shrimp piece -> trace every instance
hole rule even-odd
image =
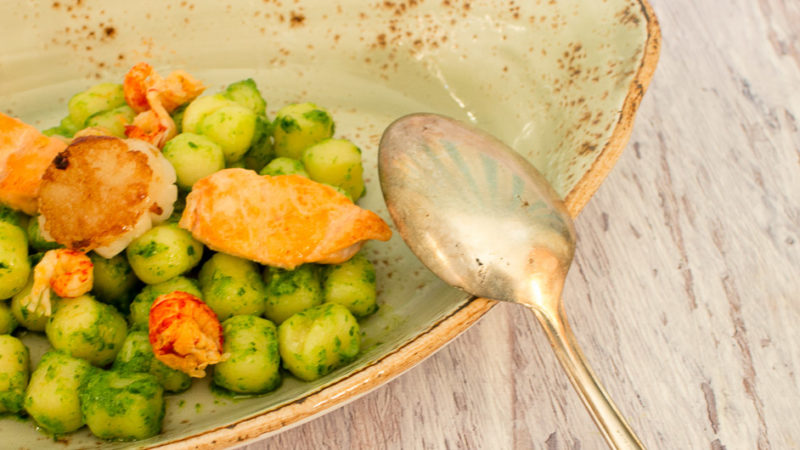
[[[196,182],[186,200],[186,206],[178,226],[190,231],[194,237],[212,249],[277,267],[292,269],[304,263],[341,263],[353,256],[368,239],[389,240],[391,231],[386,223],[374,213],[359,207],[330,187],[296,175],[262,176],[246,169],[224,169]]]
[[[37,214],[37,199],[43,174],[55,156],[65,148],[67,144],[58,139],[45,136],[33,127],[7,115],[0,113],[0,202],[31,215]]]
[[[149,338],[155,357],[166,365],[194,377],[200,378],[205,376],[205,367],[226,360],[229,355],[223,353],[223,336],[222,327],[214,311],[198,298],[185,292],[176,291],[156,297],[149,314]]]
[[[34,269],[34,276],[31,294],[22,299],[21,305],[29,311],[47,316],[52,315],[52,302],[50,297],[51,291],[63,298],[71,298],[80,296],[90,291],[93,286],[93,264],[88,256],[80,251],[68,249],[56,249],[47,252]]]
[[[160,77],[156,72],[155,74],[153,68],[149,63],[141,62],[133,66],[124,77],[123,86],[124,95],[127,103],[137,113],[143,112],[150,108],[147,96],[147,92],[151,84],[159,81]]]
[[[152,102],[156,99],[169,114],[179,106],[195,98],[202,93],[205,88],[201,82],[195,79],[185,71],[173,71],[165,79],[156,73],[151,65],[144,62],[140,62],[130,69],[123,83],[124,94],[128,105],[137,112],[143,112],[153,107]]]
[[[125,125],[125,133],[128,138],[142,140],[158,147],[162,148],[166,142],[177,134],[177,127],[169,114],[159,107],[159,109],[153,109],[138,114],[134,119],[131,125]]]
[[[44,174],[39,196],[40,228],[44,237],[68,247],[85,251],[93,250],[101,256],[111,258],[123,250],[131,241],[170,216],[177,194],[175,170],[157,148],[140,140],[125,140],[108,136],[86,136],[74,140],[65,150],[58,154]]]
[[[175,136],[177,128],[169,114],[177,107],[193,99],[202,93],[205,88],[202,83],[183,71],[174,71],[164,78],[157,74],[151,65],[142,62],[137,64],[126,74],[123,84],[124,94],[127,102],[138,114],[131,125],[126,126],[126,136],[148,142],[161,148],[165,142]]]

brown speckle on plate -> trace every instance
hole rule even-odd
[[[293,27],[301,26],[305,24],[304,23],[306,19],[304,15],[293,11],[292,13],[291,11],[290,24]]]

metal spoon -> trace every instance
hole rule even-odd
[[[578,393],[611,447],[618,448],[644,448],[594,375],[579,348],[565,316],[560,294],[574,253],[575,237],[572,221],[560,199],[549,184],[527,160],[490,135],[451,119],[433,114],[414,114],[397,120],[387,128],[382,137],[379,149],[379,171],[382,190],[389,211],[403,239],[426,266],[446,282],[479,297],[522,304],[533,311],[543,327],[558,358]]]

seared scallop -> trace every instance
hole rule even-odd
[[[177,195],[174,169],[155,147],[142,141],[121,139],[107,136],[87,136],[76,139],[63,151],[58,154],[44,173],[39,194],[40,225],[45,235],[68,247],[85,251],[94,250],[101,256],[109,258],[121,252],[132,240],[167,218],[171,214]]]

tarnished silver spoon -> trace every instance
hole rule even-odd
[[[384,131],[379,148],[379,171],[382,191],[389,211],[403,239],[422,262],[444,281],[478,297],[522,304],[533,311],[543,327],[558,358],[578,393],[611,447],[618,448],[644,448],[594,375],[578,346],[565,316],[561,295],[567,273],[574,254],[575,236],[572,221],[562,202],[549,184],[529,162],[492,136],[449,118],[432,114],[414,114],[397,120]]]

